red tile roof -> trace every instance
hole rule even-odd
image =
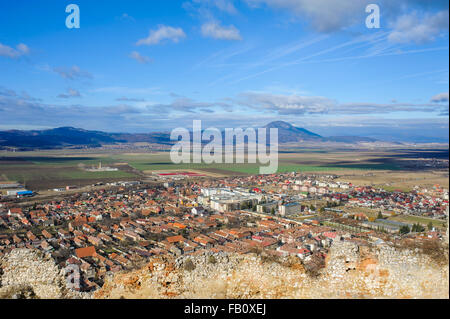
[[[96,251],[94,246],[89,246],[91,247],[80,248],[75,250],[76,255],[78,258],[91,257],[95,256],[96,255]]]

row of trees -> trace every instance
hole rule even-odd
[[[406,234],[410,232],[423,232],[425,231],[425,227],[418,223],[414,224],[413,225],[411,228],[407,225],[401,227],[399,231],[400,231],[400,234]],[[430,221],[427,226],[427,228],[429,231],[433,229],[433,225],[431,221]]]
[[[424,227],[418,223],[416,225],[415,223],[412,227],[411,231],[414,232],[421,232],[425,231],[425,227]]]

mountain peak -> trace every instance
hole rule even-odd
[[[267,128],[271,128],[288,129],[295,129],[295,127],[289,123],[284,121],[274,121],[264,126]]]
[[[275,121],[266,125],[265,128],[277,128],[278,132],[279,142],[282,143],[297,142],[305,140],[321,140],[322,138],[321,136],[303,128],[298,128],[287,122],[283,121]]]

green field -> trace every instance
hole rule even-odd
[[[388,186],[382,186],[380,187],[386,191],[391,192],[392,192],[400,190],[400,191],[404,192],[408,192],[412,190],[412,188],[410,187],[404,187]]]
[[[141,171],[159,171],[179,169],[193,169],[197,170],[206,169],[213,169],[249,174],[259,174],[259,170],[260,166],[267,166],[267,164],[264,165],[260,164],[193,164],[182,164],[150,163],[132,162],[129,165]],[[323,171],[330,171],[343,170],[344,168],[337,167],[323,166],[299,165],[294,165],[284,164],[280,163],[278,167],[278,173],[291,172],[295,171],[297,172],[302,171],[306,172]]]
[[[237,163],[229,164],[225,163],[219,164],[173,164],[168,154],[156,154],[154,155],[114,155],[108,159],[122,162],[126,162],[135,169],[142,171],[157,171],[179,169],[194,169],[198,170],[205,169],[211,169],[250,174],[259,174],[259,166],[267,166],[267,164],[262,165],[258,163],[251,164],[247,163],[241,164]],[[305,158],[305,164],[293,162],[292,158],[286,157],[283,155],[288,154],[292,155],[294,153],[280,153],[279,158],[278,173],[289,172],[297,172],[301,171],[308,172],[329,171],[352,170],[391,170],[398,169],[397,166],[389,164],[366,164],[362,163],[344,164],[341,163],[335,164],[323,160],[324,155],[320,155],[313,153],[307,153],[309,158]],[[297,161],[301,162],[303,152],[298,154]]]
[[[0,152],[0,178],[25,183],[30,187],[53,187],[73,184],[89,184],[93,182],[118,180],[139,178],[144,172],[171,170],[203,170],[221,175],[259,174],[259,168],[266,165],[245,163],[241,164],[176,164],[172,163],[169,152],[149,153],[128,153],[121,151],[82,150],[53,150],[55,151],[25,152]],[[403,154],[397,151],[372,151],[313,149],[299,149],[280,150],[279,157],[278,172],[354,172],[361,175],[364,171],[380,172],[389,171],[394,172],[402,169]],[[89,172],[83,169],[98,165],[100,161],[104,166],[116,166],[120,170],[116,172]]]
[[[84,154],[59,151],[52,152],[4,153],[0,155],[0,179],[20,182],[30,189],[35,190],[40,190],[71,185],[88,185],[98,182],[102,182],[136,179],[140,178],[136,171],[144,172],[183,169],[207,170],[208,172],[223,175],[259,174],[260,163],[252,164],[173,164],[168,153],[148,154],[144,153],[132,154],[126,153],[120,154]],[[338,171],[346,168],[327,164],[323,165],[302,165],[286,161],[281,153],[279,163],[278,172],[297,172]],[[108,172],[90,172],[83,169],[98,165],[100,162],[104,165],[114,166],[116,164],[121,163],[118,167],[120,171]]]
[[[396,221],[408,223],[418,223],[424,226],[429,225],[427,224],[431,221],[434,227],[443,227],[447,223],[443,220],[438,220],[430,218],[418,216],[406,215],[400,215],[394,217],[388,218],[395,221]]]
[[[40,179],[44,180],[51,179],[91,179],[114,178],[123,178],[135,176],[127,172],[120,171],[110,172],[91,172],[85,171],[75,168],[63,168],[63,170],[51,170],[53,171],[38,169],[34,169],[34,167],[28,167],[27,169],[21,168],[14,170],[10,173],[5,173],[9,180],[18,181],[22,182],[24,181],[29,181],[35,179]]]
[[[117,161],[107,156],[96,156],[84,155],[70,156],[58,152],[50,153],[33,153],[28,152],[23,154],[17,153],[4,155],[0,155],[0,180],[3,179],[20,182],[32,190],[39,190],[70,185],[87,185],[102,181],[114,181],[126,179],[135,179],[137,176],[130,167],[126,167],[118,171],[104,172],[92,172],[86,171],[83,167],[97,166],[100,161],[105,165],[112,165]]]

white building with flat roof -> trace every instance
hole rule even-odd
[[[279,215],[284,217],[287,216],[295,214],[301,213],[301,206],[299,203],[293,202],[295,203],[290,203],[282,205],[279,205],[278,210]]]

